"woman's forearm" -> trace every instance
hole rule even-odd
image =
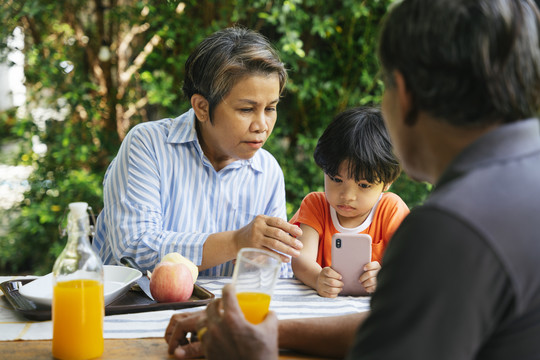
[[[209,235],[204,244],[203,251],[202,261],[199,267],[199,272],[208,269],[236,258],[237,250],[236,244],[234,241],[234,231],[227,231]]]

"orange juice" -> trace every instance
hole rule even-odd
[[[84,280],[80,279],[57,283],[54,287],[53,292],[52,312],[53,332],[53,341],[52,350],[54,358],[65,359],[89,359],[101,356],[104,348],[103,331],[104,305],[104,295],[103,284],[95,280]]]
[[[237,294],[237,298],[241,309],[246,319],[253,324],[257,324],[263,321],[265,317],[268,312],[271,299],[270,295],[262,293],[250,292],[243,292]]]

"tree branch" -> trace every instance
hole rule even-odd
[[[65,11],[66,18],[66,22],[74,29],[75,33],[75,37],[80,46],[85,49],[85,52],[88,58],[89,63],[92,69],[99,86],[99,91],[100,95],[105,96],[108,90],[105,75],[101,67],[98,59],[95,53],[91,47],[82,39],[85,37],[85,33],[78,19],[76,18],[74,9],[70,9],[67,11]]]
[[[127,66],[127,51],[132,41],[135,36],[148,30],[151,26],[147,23],[132,27],[124,36],[120,42],[117,49],[118,59],[118,72],[121,74],[126,70]]]
[[[158,45],[162,38],[158,35],[156,33],[144,47],[142,51],[138,54],[133,63],[128,69],[123,72],[119,72],[118,97],[119,99],[122,98],[125,91],[130,80],[134,73],[140,69],[144,63],[148,55],[153,51],[154,47]]]
[[[144,97],[144,98],[139,99],[135,104],[131,103],[126,111],[120,103],[116,105],[117,130],[118,135],[121,140],[123,140],[129,129],[130,119],[135,113],[143,108],[147,105],[148,99]]]

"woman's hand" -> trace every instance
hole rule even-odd
[[[363,286],[368,293],[372,293],[376,290],[377,282],[377,278],[376,280],[377,275],[381,268],[380,263],[376,261],[372,261],[364,266],[364,273],[360,276],[359,281]]]
[[[287,263],[290,259],[287,255],[294,257],[298,257],[303,246],[302,242],[295,238],[302,235],[302,231],[298,226],[291,224],[280,218],[263,215],[259,215],[247,225],[236,232],[235,240],[236,238],[237,251],[245,247],[261,248],[272,251],[283,253],[278,255]]]
[[[342,277],[340,274],[330,267],[326,267],[321,270],[317,279],[317,284],[316,288],[317,292],[320,296],[332,298],[336,298],[341,291],[344,285],[345,284],[341,281]]]

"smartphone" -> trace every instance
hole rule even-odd
[[[364,271],[363,268],[367,263],[371,262],[372,248],[372,239],[370,235],[366,234],[356,234],[338,233],[333,235],[332,240],[332,250],[331,248],[332,263],[331,267],[341,275],[344,286],[339,295],[365,296],[369,294],[358,280],[361,275]]]

